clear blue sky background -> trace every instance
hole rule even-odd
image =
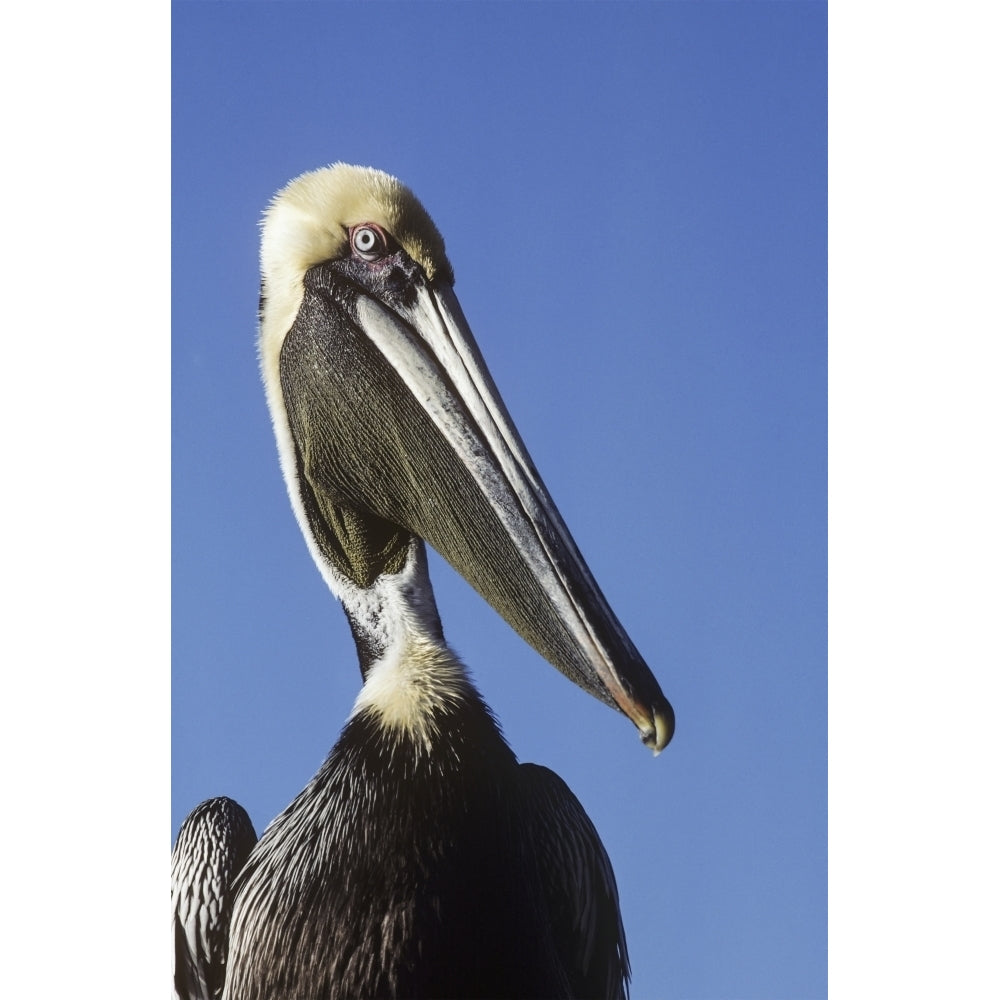
[[[285,494],[255,359],[258,218],[271,195],[297,173],[338,160],[378,166],[412,186],[445,236],[461,302],[515,422],[596,577],[676,708],[677,736],[657,760],[641,746],[630,723],[572,686],[519,639],[465,583],[435,557],[431,570],[447,638],[471,669],[520,758],[551,766],[570,784],[600,831],[617,873],[633,966],[634,1000],[809,1000],[826,996],[826,401],[826,6],[821,3],[446,3],[273,3],[177,3],[173,8],[173,575],[172,838],[188,810],[209,795],[229,794],[247,807],[259,832],[311,778],[338,735],[361,682],[345,619],[308,556]]]

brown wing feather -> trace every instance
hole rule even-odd
[[[627,1000],[630,969],[616,883],[611,864],[595,828],[580,803],[560,777],[545,767],[522,763],[519,772],[523,787],[529,849],[536,860],[555,948],[571,985],[571,995],[581,1000],[593,998]]]
[[[232,909],[231,883],[243,865],[258,838],[246,811],[231,799],[220,797],[205,801],[195,808],[182,825],[172,855],[171,891],[173,916],[174,960],[174,1000],[215,1000],[221,995],[224,983],[230,918]]]

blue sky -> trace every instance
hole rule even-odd
[[[189,809],[208,796],[227,793],[247,807],[259,832],[309,780],[338,736],[361,681],[344,616],[311,563],[285,495],[254,354],[258,220],[269,197],[295,174],[338,160],[378,166],[414,188],[445,237],[461,302],[515,422],[595,575],[677,710],[677,736],[658,760],[644,750],[627,720],[570,686],[437,558],[431,567],[446,636],[471,669],[519,757],[553,767],[574,790],[598,828],[616,869],[633,965],[635,999],[816,998],[826,995],[826,406],[826,8],[820,4],[197,4],[173,7],[173,563],[172,837]]]

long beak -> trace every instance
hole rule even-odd
[[[385,521],[384,538],[397,525],[429,542],[529,644],[579,686],[626,714],[638,728],[643,742],[659,753],[674,734],[674,713],[658,684],[602,595],[509,418],[453,291],[414,274],[404,295],[373,295],[357,287],[307,288],[300,312],[281,349],[281,379],[289,420],[304,476],[339,509]]]

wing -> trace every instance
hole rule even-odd
[[[220,996],[224,985],[229,927],[232,905],[231,885],[257,840],[253,826],[245,810],[230,798],[218,797],[206,801],[197,806],[182,824],[172,855],[171,889],[174,949],[174,1000],[214,1000]]]
[[[521,764],[519,772],[524,792],[530,849],[537,860],[554,945],[571,986],[571,995],[580,1000],[627,1000],[630,970],[614,872],[595,828],[569,787],[553,771],[535,764]]]

